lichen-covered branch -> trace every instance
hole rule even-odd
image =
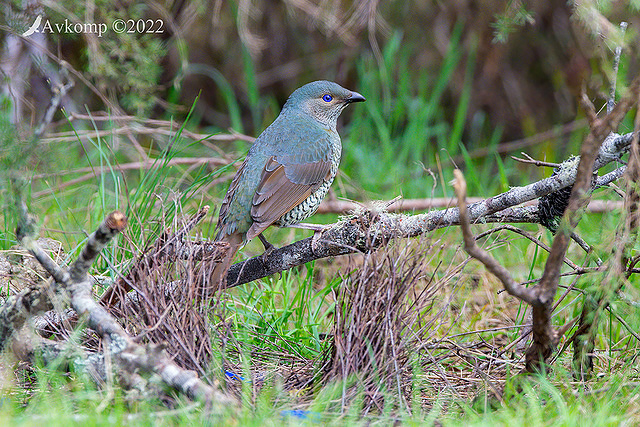
[[[46,365],[54,363],[58,366],[62,366],[67,365],[63,369],[73,366],[78,370],[82,370],[90,376],[95,383],[100,384],[104,383],[107,379],[104,354],[88,351],[67,341],[58,341],[45,339],[35,334],[30,330],[24,328],[13,338],[11,348],[14,355],[20,360],[27,361],[33,363],[40,361]]]
[[[53,309],[53,305],[51,299],[52,290],[48,282],[43,282],[25,288],[17,294],[10,296],[4,304],[0,308],[0,352],[4,350],[17,332],[21,330],[29,318],[33,316],[37,316]]]

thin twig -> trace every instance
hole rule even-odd
[[[607,114],[611,113],[615,105],[615,98],[619,65],[622,52],[622,47],[623,46],[619,45],[615,47],[615,52],[613,66],[613,79],[611,84],[609,100],[608,98],[607,102]],[[623,36],[627,29],[628,23],[624,21],[620,23],[621,36]]]
[[[488,235],[502,230],[506,230],[511,231],[524,237],[543,249],[548,252],[550,251],[550,247],[540,240],[531,235],[523,230],[508,224],[503,224],[498,226],[477,235],[475,238],[477,240],[484,237]],[[578,269],[578,266],[569,259],[565,257],[564,262],[570,267],[574,269]]]
[[[546,167],[551,167],[556,168],[560,167],[560,164],[556,163],[547,162],[534,159],[526,153],[522,152],[521,155],[522,155],[526,158],[525,159],[519,158],[515,156],[510,156],[512,159],[522,163],[528,164],[532,164],[539,167],[543,166]]]

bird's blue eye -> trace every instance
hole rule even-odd
[[[326,102],[331,102],[333,98],[332,97],[332,96],[328,94],[324,94],[326,95],[323,95],[322,99]]]

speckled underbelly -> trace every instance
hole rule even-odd
[[[301,203],[286,213],[277,221],[274,224],[282,227],[299,223],[304,220],[313,215],[326,195],[333,181],[333,178],[329,181],[325,181],[322,186]]]

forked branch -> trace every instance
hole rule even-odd
[[[539,370],[546,362],[556,347],[559,337],[558,331],[553,328],[551,321],[554,300],[559,283],[560,271],[570,240],[570,236],[581,218],[580,211],[586,206],[593,183],[593,172],[597,169],[602,157],[602,150],[610,140],[612,130],[616,128],[622,119],[636,101],[640,93],[640,77],[634,80],[627,94],[605,118],[599,119],[594,116],[595,109],[584,95],[583,100],[585,110],[591,113],[591,131],[582,146],[577,167],[571,174],[575,179],[568,204],[553,241],[541,280],[535,287],[526,289],[515,283],[509,272],[487,253],[476,246],[470,230],[465,199],[466,195],[466,186],[461,172],[456,171],[456,186],[461,212],[460,218],[465,242],[465,248],[470,255],[483,263],[487,269],[499,278],[508,292],[531,305],[533,310],[533,343],[526,353],[526,367],[528,371]]]

